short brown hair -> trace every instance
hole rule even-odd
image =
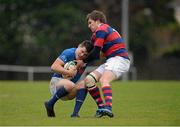
[[[90,18],[95,21],[99,20],[100,22],[105,23],[107,22],[106,15],[102,12],[97,10],[93,10],[91,13],[87,14],[86,19],[88,22],[89,18]]]
[[[84,47],[85,47],[88,53],[91,52],[91,51],[93,48],[94,47],[92,42],[89,40],[85,40],[79,44],[79,46]]]

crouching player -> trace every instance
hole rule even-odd
[[[52,77],[49,85],[52,96],[50,100],[45,102],[44,104],[47,112],[48,117],[55,117],[54,106],[55,104],[59,99],[64,100],[68,100],[72,99],[76,96],[76,102],[74,107],[74,111],[71,116],[72,117],[79,117],[78,113],[87,94],[87,92],[85,88],[83,87],[81,87],[81,82],[78,82],[78,81],[85,69],[85,67],[80,67],[80,69],[77,65],[77,68],[71,69],[68,70],[64,68],[64,66],[67,62],[75,60],[83,60],[87,57],[88,53],[92,50],[93,46],[91,42],[87,40],[86,40],[79,44],[77,48],[72,48],[64,50],[54,62],[51,67],[51,68],[54,73]],[[73,78],[69,79],[63,78],[63,74],[64,75],[68,76]],[[75,83],[79,84],[75,88]],[[78,88],[77,94],[78,95],[76,95],[76,91]]]

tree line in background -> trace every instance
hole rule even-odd
[[[30,65],[34,66],[43,65],[49,66],[63,49],[71,47],[75,47],[82,41],[86,39],[90,39],[90,32],[87,26],[86,19],[85,21],[86,14],[95,9],[104,11],[108,19],[108,23],[116,28],[121,34],[121,1],[117,0],[94,0],[90,1],[84,0],[72,0],[70,1],[64,0],[0,0],[0,64]],[[180,43],[179,45],[180,37],[179,35],[180,31],[179,26],[174,17],[174,10],[167,5],[173,0],[129,0],[129,47],[134,55],[134,63],[138,66],[140,66],[155,59],[160,59],[164,57],[180,57]]]

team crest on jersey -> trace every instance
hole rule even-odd
[[[65,55],[62,55],[61,58],[64,62],[67,62],[67,59]]]

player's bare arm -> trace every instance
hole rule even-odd
[[[58,57],[54,62],[51,67],[52,71],[54,71],[54,72],[62,74],[67,75],[71,77],[74,77],[76,75],[77,71],[77,69],[75,68],[67,70],[68,69],[64,69],[64,67],[63,67],[65,63],[60,59]]]

